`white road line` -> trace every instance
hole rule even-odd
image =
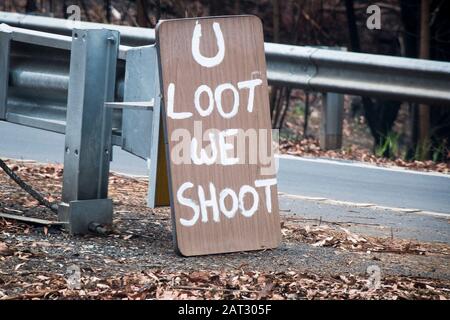
[[[384,206],[368,203],[360,203],[347,201],[343,201],[324,198],[312,197],[297,195],[290,194],[279,192],[279,197],[284,197],[292,199],[324,203],[332,205],[349,206],[367,208],[371,208],[381,210],[386,210],[404,213],[411,214],[425,215],[439,217],[443,218],[450,219],[450,213],[436,212],[411,208],[404,208],[396,207]]]
[[[369,169],[389,171],[406,173],[408,174],[412,174],[441,177],[450,179],[450,174],[441,173],[437,172],[429,172],[412,170],[407,168],[390,166],[386,167],[380,166],[373,164],[363,163],[355,161],[341,160],[336,159],[313,158],[282,154],[277,154],[276,157],[282,159],[318,163],[334,165],[354,167],[357,167]]]

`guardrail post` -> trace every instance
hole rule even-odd
[[[108,190],[109,160],[112,151],[111,140],[111,129],[112,113],[111,109],[103,107],[105,102],[114,100],[114,92],[116,64],[119,42],[119,32],[109,30],[80,30],[74,29],[72,36],[72,40],[66,126],[64,168],[62,198],[59,211],[59,220],[67,222],[71,234],[80,234],[87,233],[93,224],[108,225],[112,223],[112,200],[107,198]]]
[[[5,120],[6,118],[7,99],[8,91],[9,69],[10,44],[11,40],[11,32],[3,28],[0,31],[0,71],[1,69],[0,76],[0,120]]]
[[[344,96],[340,94],[332,93],[323,93],[323,103],[321,119],[320,138],[320,145],[322,149],[327,150],[334,149],[338,149],[342,147],[342,134],[343,112],[343,108]]]

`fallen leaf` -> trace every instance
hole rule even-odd
[[[274,286],[274,284],[270,282],[271,283],[267,283],[263,289],[261,291],[258,296],[259,299],[264,298],[265,298],[270,295]]]
[[[13,255],[14,252],[10,249],[9,248],[5,243],[1,242],[0,243],[0,256],[8,256]]]
[[[325,245],[327,241],[328,242],[330,241],[335,237],[330,236],[331,237],[328,237],[324,239],[313,244],[312,245],[312,246],[317,247],[321,247]]]
[[[26,264],[24,263],[19,263],[21,264],[17,264],[14,269],[16,271],[21,267]]]
[[[208,273],[200,271],[195,271],[188,275],[189,279],[193,282],[209,282],[209,277]]]

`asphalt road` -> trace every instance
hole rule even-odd
[[[330,161],[318,159],[301,159],[281,159],[278,179],[280,191],[292,194],[320,197],[337,200],[361,203],[370,203],[382,206],[416,209],[446,213],[450,213],[450,175],[430,173],[411,172],[410,170],[382,168],[356,163],[341,161]]]
[[[362,203],[370,203],[383,206],[418,209],[450,214],[450,175],[421,173],[402,170],[380,168],[356,163],[282,156],[280,160],[278,177],[279,191],[290,194],[314,197],[321,197],[335,200]],[[64,136],[59,134],[39,130],[3,122],[0,122],[0,157],[33,160],[41,162],[63,162]],[[138,175],[146,175],[146,162],[115,147],[111,169],[119,172]]]

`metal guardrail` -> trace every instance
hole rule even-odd
[[[69,61],[72,42],[73,37],[14,27],[4,24],[0,24],[0,41],[4,45],[0,59],[4,70],[9,70],[9,75],[4,74],[0,75],[1,83],[7,85],[0,93],[0,118],[15,123],[61,133],[65,132],[67,91],[69,86]],[[116,98],[120,100],[123,96],[123,79],[118,79]],[[130,47],[119,45],[118,58],[123,60]],[[116,115],[115,119],[116,127],[120,125],[120,115]],[[8,51],[10,55],[2,53]]]
[[[158,137],[159,127],[159,99],[160,93],[156,49],[151,45],[132,47],[118,44],[124,38],[127,44],[150,44],[154,39],[154,31],[147,29],[85,23],[81,23],[78,29],[72,29],[66,20],[41,17],[33,17],[0,12],[0,22],[6,22],[14,26],[0,25],[0,119],[24,125],[66,134],[62,201],[58,212],[60,221],[67,222],[72,233],[86,233],[90,223],[108,223],[112,221],[112,201],[107,198],[109,164],[114,144],[135,155],[150,161],[150,171],[155,173],[158,153],[157,143],[149,143]],[[266,43],[265,48],[268,67],[268,79],[270,83],[318,91],[374,96],[410,101],[450,105],[450,63],[354,53],[331,50]],[[149,199],[155,199],[155,181],[149,181]],[[116,109],[121,106],[138,107],[134,108]],[[130,103],[116,104],[124,100]],[[30,30],[22,28],[35,28],[40,30]]]
[[[130,47],[120,45],[120,32],[113,30],[103,29],[72,29],[72,37],[8,26],[0,24],[0,120],[65,134],[64,161],[62,200],[58,207],[58,219],[73,233],[86,233],[92,226],[112,223],[112,201],[108,197],[109,162],[112,158],[112,145],[116,144],[131,153],[145,159],[156,159],[158,155],[158,143],[151,142],[153,138],[158,139],[160,114],[159,98],[160,94],[156,51],[154,46]],[[149,206],[153,207],[156,181],[152,179],[149,184]],[[155,176],[156,162],[152,161],[149,173]],[[117,102],[124,99],[127,103]]]
[[[41,16],[28,15],[17,13],[6,12],[0,11],[0,23],[4,23],[11,26],[42,31],[50,33],[66,35],[70,35],[74,26],[79,29],[95,29],[106,28],[110,30],[115,30],[120,32],[121,36],[121,44],[132,46],[142,46],[151,44],[155,42],[155,32],[153,29],[145,28],[139,28],[127,26],[113,25],[107,25],[99,23],[87,22],[72,23],[68,20]]]
[[[324,92],[331,92],[378,97],[414,102],[444,105],[450,105],[450,63],[444,62],[379,55],[345,52],[314,48],[269,43],[265,43],[266,58],[268,67],[268,79],[270,83],[275,83],[308,90]],[[68,20],[26,15],[14,13],[0,12],[0,22],[19,27],[46,31],[61,34],[70,34],[72,28]],[[101,24],[80,21],[79,28],[97,28],[102,27],[121,32],[121,43],[129,45],[149,45],[155,41],[155,33],[153,29]],[[122,57],[126,54],[124,49]]]
[[[450,105],[450,63],[426,60],[379,55],[355,53],[266,43],[265,48],[268,65],[268,76],[270,81],[294,87],[298,87],[314,91],[331,92],[396,99],[401,101],[422,102],[433,104]]]

